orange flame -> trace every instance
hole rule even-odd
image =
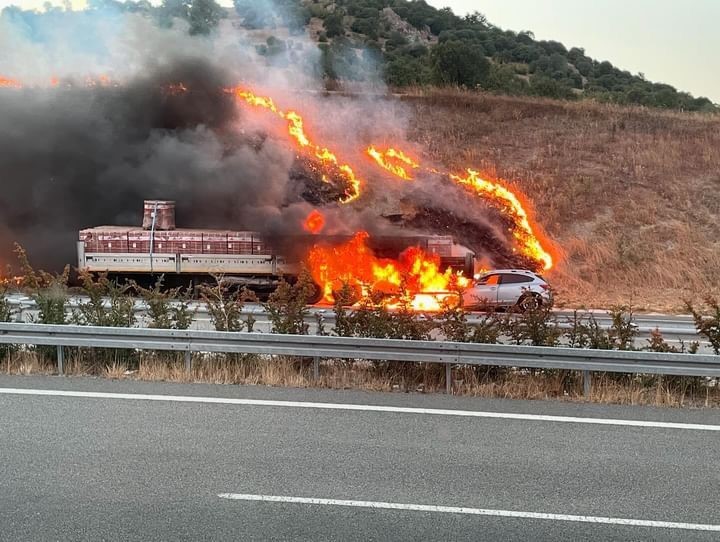
[[[544,249],[531,224],[527,213],[519,197],[508,188],[497,182],[489,181],[480,177],[478,172],[468,168],[466,178],[451,174],[450,178],[454,181],[473,190],[479,195],[486,197],[494,204],[498,206],[504,214],[510,216],[514,223],[513,235],[519,245],[521,253],[541,263],[545,271],[553,267],[553,257]]]
[[[18,89],[24,87],[20,81],[0,75],[0,88],[14,88]]]
[[[304,229],[309,232],[313,234],[318,234],[324,228],[325,224],[325,219],[323,215],[317,210],[313,210],[306,218],[303,224]]]
[[[553,257],[543,245],[536,230],[532,224],[519,195],[506,186],[497,181],[491,181],[481,178],[476,170],[468,169],[466,176],[447,174],[451,180],[465,187],[491,202],[505,215],[510,217],[514,224],[512,233],[519,246],[520,253],[539,263],[545,271],[553,267]],[[414,168],[420,168],[419,164],[413,161],[400,151],[391,148],[383,153],[371,146],[366,151],[381,167],[400,178],[407,180],[412,180],[403,167],[388,162],[387,158],[395,158]],[[430,172],[440,174],[438,170],[431,168],[425,168]]]
[[[238,99],[243,100],[250,105],[267,109],[288,122],[288,133],[302,149],[307,149],[325,165],[332,166],[342,172],[352,187],[341,202],[346,203],[356,200],[360,194],[361,181],[357,178],[349,165],[341,163],[335,154],[327,148],[315,144],[306,133],[303,118],[295,111],[284,112],[277,107],[271,98],[257,95],[240,87],[229,89]]]
[[[373,146],[366,148],[366,152],[380,166],[398,177],[407,180],[413,179],[407,171],[406,166],[415,169],[420,167],[418,163],[413,160],[401,151],[393,148],[390,148],[385,151],[380,151]],[[393,163],[393,161],[399,162],[402,164]]]
[[[353,291],[359,294],[366,294],[372,292],[380,292],[389,296],[385,301],[386,305],[392,306],[397,303],[397,297],[404,294],[410,307],[416,310],[438,311],[442,309],[443,301],[454,298],[457,303],[457,295],[454,290],[467,287],[471,281],[449,268],[442,272],[438,255],[425,253],[420,247],[407,248],[400,256],[398,260],[377,258],[367,244],[369,236],[366,232],[358,232],[352,239],[338,246],[315,245],[311,250],[308,259],[311,274],[316,283],[321,286],[325,302],[334,303],[336,293],[346,285]]]

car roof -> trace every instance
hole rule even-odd
[[[491,270],[487,270],[479,274],[484,275],[500,273],[510,273],[529,274],[537,276],[537,274],[533,271],[525,269],[495,269]]]
[[[533,271],[525,269],[493,269],[478,274],[477,276],[482,277],[487,276],[493,274],[519,274],[532,277],[536,279],[545,280],[539,274]]]

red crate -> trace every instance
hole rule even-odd
[[[265,255],[274,253],[272,247],[263,239],[254,234],[252,242],[252,254],[261,254]]]
[[[252,232],[228,232],[228,254],[252,254]]]
[[[150,232],[139,229],[133,229],[128,232],[128,252],[133,253],[150,253]]]
[[[126,253],[128,250],[128,239],[126,231],[103,231],[101,230],[96,233],[97,243],[97,252],[114,253]]]
[[[227,232],[202,232],[202,254],[228,254],[228,237]]]
[[[177,230],[173,231],[156,232],[156,239],[162,239],[163,245],[167,247],[167,252],[178,254],[190,254],[197,253],[202,251],[202,233],[199,231],[185,230]]]
[[[96,236],[93,230],[89,229],[87,230],[81,230],[79,233],[79,241],[83,242],[85,252],[97,252],[99,247],[98,241]]]

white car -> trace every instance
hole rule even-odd
[[[542,276],[529,270],[511,269],[489,271],[476,276],[474,284],[463,293],[463,306],[469,310],[491,307],[516,307],[522,311],[532,310],[544,305],[552,305],[552,292],[549,285]]]

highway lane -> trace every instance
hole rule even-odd
[[[567,521],[568,515],[720,525],[720,490],[718,412],[615,407],[593,405],[491,400],[405,394],[381,394],[227,386],[166,384],[79,379],[1,376],[0,381],[0,540],[188,540],[211,539],[275,540],[529,540],[717,540],[720,534],[714,531]],[[239,500],[218,497],[225,493],[489,509],[493,511],[554,514],[553,518],[503,517],[439,511],[361,508],[355,506]],[[7,393],[11,388],[105,394],[99,398]],[[621,425],[629,420],[703,425],[650,427]],[[533,418],[537,415],[572,417],[566,421]],[[390,407],[383,411],[363,410],[368,405]],[[251,401],[280,401],[284,403],[258,405]],[[451,416],[437,409],[466,412]],[[614,425],[598,425],[597,420],[613,420]],[[140,399],[140,394],[161,397]]]

